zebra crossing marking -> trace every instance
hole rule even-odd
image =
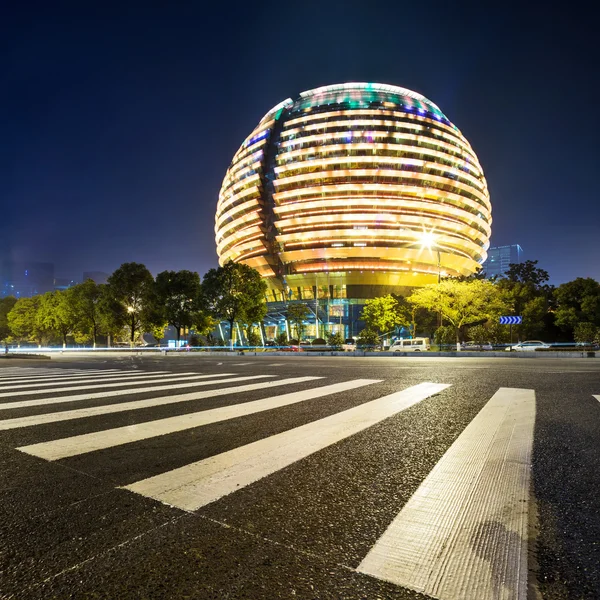
[[[147,380],[140,381],[135,380],[127,382],[121,381],[114,383],[105,383],[101,382],[94,385],[78,385],[70,387],[64,387],[54,388],[50,390],[26,390],[20,391],[0,392],[0,398],[5,397],[12,397],[24,395],[36,395],[47,394],[49,391],[53,393],[87,390],[91,390],[99,388],[109,388],[131,386],[138,384],[144,384]],[[192,380],[203,379],[217,376],[215,375],[197,375],[181,377],[177,375],[172,375],[160,380],[161,383],[180,382],[185,382],[176,387],[192,386],[196,383],[186,383]],[[0,404],[0,409],[10,408],[22,403]],[[24,406],[33,405],[33,401],[25,401]],[[133,393],[142,391],[134,388],[128,392]],[[47,403],[42,400],[42,404]],[[165,389],[173,386],[167,386]]]
[[[600,395],[594,395],[593,397],[600,402]]]
[[[317,379],[322,377],[308,376],[245,385],[191,393],[175,395],[101,406],[97,407],[84,408],[9,419],[0,421],[0,431],[76,419],[159,406],[197,400],[242,392],[267,389],[282,385],[289,385]],[[195,385],[227,384],[237,382],[269,377],[269,374],[259,376],[243,376],[200,383]],[[126,392],[102,393],[102,397],[113,397]],[[183,386],[161,386],[161,389],[178,389]],[[55,403],[59,399],[53,399]]]
[[[82,375],[88,374],[93,375],[107,373],[107,374],[120,372],[116,369],[104,370],[67,370],[55,368],[46,370],[34,369],[26,373],[19,371],[14,374],[5,375],[5,370],[0,368],[0,381],[9,380],[32,379],[47,378],[56,376],[60,374],[64,374],[69,376]],[[126,371],[119,371],[122,372],[128,372]],[[132,370],[131,372],[137,372]]]
[[[418,402],[447,388],[447,384],[422,383],[319,420],[269,437],[159,475],[135,482],[122,488],[184,510],[193,511],[265,477],[293,463],[371,426],[410,407]]]
[[[167,377],[180,376],[190,376],[198,374],[193,372],[180,373],[176,373],[164,371],[158,371],[151,374],[147,372],[134,372],[131,374],[120,373],[120,374],[101,376],[85,379],[80,378],[88,376],[74,376],[55,379],[48,381],[34,382],[25,384],[14,382],[7,384],[0,382],[0,391],[12,389],[16,389],[57,386],[57,381],[67,384],[80,384],[96,382],[103,384],[106,382],[121,381],[143,377],[147,379],[162,379]]]
[[[527,599],[527,565],[528,503],[535,415],[535,391],[524,389],[500,388],[447,451],[360,564],[357,571],[444,600],[496,600],[508,598],[523,600]]]
[[[214,377],[232,377],[237,374],[231,373],[222,373],[218,374],[196,376],[192,382],[186,382],[175,385],[170,384],[168,385],[156,385],[151,387],[139,388],[134,387],[124,390],[112,390],[105,392],[101,392],[78,394],[20,401],[0,404],[0,410],[7,410],[15,408],[25,408],[55,404],[67,403],[85,400],[108,398],[149,392],[169,390],[203,386],[223,383],[231,380],[225,379],[211,379]],[[237,381],[275,377],[272,375],[259,375],[255,376],[241,376],[237,377]]]
[[[382,380],[357,379],[349,381],[271,397],[236,405],[228,406],[132,425],[20,447],[17,450],[51,461],[91,452],[198,427],[286,406],[304,401],[350,390],[380,382]]]

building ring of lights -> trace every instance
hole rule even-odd
[[[230,260],[245,263],[257,269],[267,281],[274,300],[295,299],[318,295],[317,288],[326,286],[328,298],[368,298],[437,281],[438,277],[474,274],[486,257],[491,231],[491,205],[484,173],[470,144],[434,103],[418,93],[396,86],[367,83],[348,83],[317,88],[302,93],[294,100],[287,98],[268,112],[236,152],[222,184],[216,212],[215,233],[220,265]]]

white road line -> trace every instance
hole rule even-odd
[[[193,511],[265,477],[295,462],[365,429],[448,387],[444,384],[423,383],[319,420],[182,467],[129,485],[123,488],[182,509]]]
[[[350,381],[271,397],[236,405],[223,407],[117,428],[21,447],[17,450],[48,460],[55,460],[164,435],[277,408],[353,389],[380,382],[381,380],[358,379]]]
[[[283,385],[290,385],[321,378],[309,376],[272,381],[206,391],[175,395],[128,402],[120,404],[115,404],[23,417],[8,419],[0,421],[0,431],[81,418],[127,411],[197,400],[242,392],[267,389]],[[268,377],[269,376],[243,376],[222,380],[207,382],[201,385],[218,384],[226,384]],[[117,394],[113,393],[106,397],[111,397]]]
[[[593,397],[600,402],[600,395],[594,395]]]
[[[267,365],[267,366],[273,367],[280,366],[284,366],[283,363],[272,363]]]
[[[535,414],[535,394],[533,390],[500,388],[444,455],[358,567],[358,571],[443,600],[525,600],[527,596],[528,501]]]
[[[220,373],[218,374],[196,376],[192,382],[180,383],[176,385],[162,385],[163,380],[160,385],[142,388],[131,388],[124,390],[119,390],[103,392],[88,393],[29,400],[0,404],[0,410],[6,410],[16,408],[25,408],[36,406],[65,403],[102,398],[110,398],[119,396],[166,390],[175,390],[192,387],[211,385],[214,383],[220,383],[227,380],[212,380],[205,382],[196,381],[202,379],[209,379],[215,377],[226,377],[237,375],[233,373]],[[248,379],[262,377],[275,377],[274,376],[264,376],[244,377]],[[51,393],[57,390],[50,390]]]
[[[125,374],[103,375],[85,379],[86,376],[73,376],[58,378],[53,378],[49,381],[45,381],[29,383],[24,383],[12,382],[8,385],[0,381],[0,391],[11,389],[18,389],[40,387],[49,387],[56,386],[58,382],[68,384],[80,384],[98,382],[104,384],[104,382],[119,381],[144,377],[147,379],[158,379],[177,375],[182,376],[188,376],[198,374],[194,372],[180,373],[176,373],[164,371],[156,372],[134,372],[130,374]]]
[[[69,387],[63,387],[53,388],[49,390],[30,390],[1,392],[0,397],[12,397],[26,395],[36,395],[52,393],[65,392],[103,388],[102,389],[108,388],[132,386],[144,384],[148,378],[141,381],[139,380],[128,381],[128,382],[121,381],[114,383],[106,383],[100,382],[93,385],[77,385]],[[161,380],[161,383],[182,381],[186,382],[191,380],[202,379],[217,376],[215,375],[194,375],[185,377],[175,376],[167,376]],[[0,404],[0,409],[8,408],[12,408],[15,403],[10,403],[6,404]],[[132,388],[131,393],[139,392],[137,388]],[[186,384],[180,384],[183,386]]]
[[[119,371],[115,370],[64,370],[56,368],[57,369],[45,370],[41,371],[37,368],[35,373],[31,372],[28,373],[18,372],[12,375],[5,375],[4,370],[0,370],[1,375],[0,377],[0,381],[8,380],[27,379],[37,379],[53,377],[60,375],[71,376],[75,376],[79,375],[83,376],[87,374],[91,375],[108,374],[117,374]],[[129,371],[120,371],[121,372],[138,372],[131,370]]]

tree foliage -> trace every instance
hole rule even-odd
[[[399,302],[397,297],[390,295],[385,296],[372,299],[366,301],[360,317],[366,324],[368,329],[375,330],[382,334],[384,334],[399,326],[408,325],[409,321],[403,307]]]
[[[450,279],[445,279],[437,284],[431,284],[416,290],[409,298],[409,302],[415,305],[432,311],[437,310],[455,329],[456,343],[460,342],[460,331],[463,326],[496,317],[508,308],[504,299],[491,281],[477,279],[461,281]]]
[[[297,339],[302,339],[305,327],[304,322],[310,314],[310,309],[306,304],[300,303],[295,303],[293,304],[288,304],[286,314],[288,321],[295,326]]]
[[[267,285],[258,272],[245,264],[230,261],[223,266],[216,269],[211,269],[205,274],[202,284],[202,298],[209,313],[216,319],[227,321],[230,326],[230,344],[233,339],[233,331],[235,323],[248,325],[259,322],[263,319],[266,313],[265,293]]]
[[[0,300],[0,342],[7,340],[11,335],[11,330],[9,326],[8,319],[8,315],[18,300],[14,296],[9,296]]]
[[[107,282],[109,291],[109,296],[112,301],[113,322],[126,322],[130,329],[130,341],[132,346],[140,328],[150,329],[162,319],[162,315],[157,314],[157,304],[153,278],[150,272],[142,263],[124,263],[109,277]]]
[[[153,319],[158,322],[162,320],[176,328],[178,342],[183,328],[191,328],[199,319],[198,313],[202,312],[201,299],[201,288],[200,279],[197,273],[186,270],[179,271],[163,271],[157,275],[156,280],[157,313],[161,312],[162,319]]]
[[[41,301],[41,296],[36,296],[29,298],[19,298],[7,316],[8,326],[16,339],[22,342],[27,341],[34,341],[41,345],[49,340],[48,334],[39,324],[37,316],[38,311]]]

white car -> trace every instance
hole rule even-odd
[[[396,352],[413,352],[430,351],[430,338],[414,338],[412,339],[397,340],[390,346],[389,351]]]
[[[493,350],[493,345],[489,342],[485,342],[481,343],[479,342],[469,341],[462,344],[462,351],[482,351],[486,350],[490,351]]]
[[[505,351],[534,351],[543,349],[544,350],[550,349],[551,345],[538,340],[530,340],[528,341],[524,341],[512,346],[507,347]]]

